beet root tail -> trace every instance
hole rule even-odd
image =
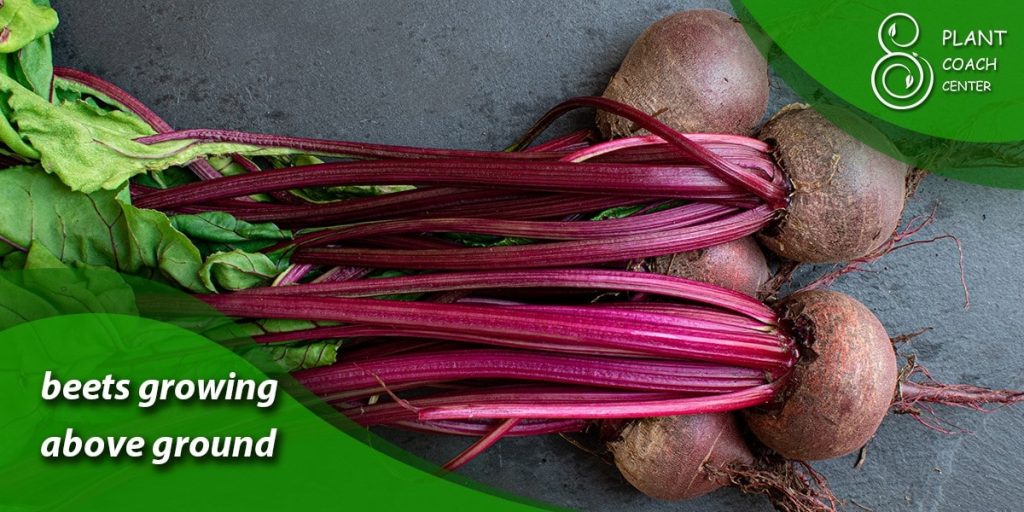
[[[833,512],[837,510],[838,500],[828,486],[826,479],[806,462],[789,460],[774,454],[770,454],[753,464],[735,464],[722,468],[705,467],[707,472],[716,477],[727,480],[735,487],[747,494],[762,494],[767,496],[777,510],[785,512]]]
[[[996,389],[964,384],[953,384],[943,383],[932,378],[926,369],[918,364],[911,357],[902,372],[890,410],[896,414],[907,414],[930,429],[949,434],[964,430],[940,417],[934,410],[933,405],[940,405],[965,408],[981,412],[992,412],[998,408],[1024,402],[1024,390]],[[925,377],[919,381],[910,381],[909,377],[920,374]]]

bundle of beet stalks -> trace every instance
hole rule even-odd
[[[846,294],[802,290],[768,306],[757,297],[769,275],[757,241],[783,258],[803,262],[841,262],[872,257],[892,242],[907,193],[908,166],[856,141],[806,106],[785,107],[761,129],[758,138],[711,132],[748,132],[761,118],[767,96],[767,66],[733,19],[716,11],[692,11],[641,37],[638,58],[675,52],[702,73],[725,73],[718,63],[753,66],[718,82],[765,89],[743,97],[751,112],[738,113],[694,81],[658,80],[692,88],[690,111],[659,114],[656,91],[626,91],[614,81],[605,97],[580,97],[555,106],[505,151],[421,148],[202,129],[176,131],[145,105],[114,85],[85,72],[49,66],[49,27],[13,27],[30,51],[7,54],[10,72],[0,73],[0,91],[9,99],[0,121],[4,218],[29,216],[31,221],[0,225],[0,261],[4,268],[35,268],[47,264],[86,264],[155,277],[190,292],[253,331],[255,343],[300,356],[291,368],[300,382],[360,425],[394,427],[477,439],[445,467],[456,469],[504,437],[598,431],[627,480],[658,498],[689,499],[727,484],[768,495],[780,509],[821,510],[837,506],[824,481],[805,461],[841,456],[865,446],[889,410],[921,416],[934,403],[976,408],[1019,402],[1021,393],[938,383],[916,364],[900,369],[889,335],[871,312]],[[536,143],[559,116],[578,108],[596,109],[608,140],[590,129]],[[715,37],[734,50],[712,64],[704,57]],[[664,51],[648,51],[656,35],[682,31]],[[643,67],[628,59],[616,79]],[[694,47],[695,32],[711,38]],[[703,34],[693,26],[719,26]]]
[[[760,140],[730,135],[684,134],[631,107],[602,98],[578,98],[554,107],[522,140],[505,151],[436,150],[207,130],[169,131],[139,140],[146,145],[186,140],[191,145],[234,143],[256,148],[306,152],[333,161],[266,169],[254,159],[249,172],[157,190],[135,186],[134,204],[175,214],[227,213],[245,222],[268,221],[300,229],[295,237],[261,250],[290,263],[273,284],[199,297],[226,315],[255,321],[300,320],[308,327],[256,335],[256,342],[270,344],[344,340],[333,364],[294,372],[298,380],[361,425],[394,427],[479,438],[445,467],[454,470],[504,437],[584,431],[596,419],[619,431],[609,446],[626,477],[650,495],[672,498],[694,497],[726,483],[769,495],[781,509],[828,509],[836,505],[820,477],[807,466],[791,463],[845,455],[865,445],[891,407],[916,414],[913,404],[941,403],[976,407],[1019,401],[1020,393],[910,381],[898,371],[896,355],[884,328],[864,306],[843,294],[819,291],[793,294],[772,308],[744,293],[674,276],[644,272],[647,259],[720,246],[762,230],[767,244],[818,262],[863,255],[890,238],[893,211],[865,207],[848,196],[840,215],[807,214],[815,201],[834,209],[832,200],[794,201],[792,169],[822,164],[806,157],[782,167],[778,148]],[[625,117],[651,133],[596,143],[591,133],[576,133],[531,148],[528,144],[560,114],[582,105]],[[313,190],[355,186],[412,186],[397,191],[321,203],[302,198]],[[852,142],[849,180],[861,180],[864,173],[892,176],[891,168],[863,165],[890,160]],[[765,128],[785,133],[803,124],[838,131],[808,110],[790,109]],[[745,426],[770,452],[754,458],[733,419],[718,413],[745,409]],[[817,229],[837,240],[807,248],[799,229]],[[894,182],[897,218],[905,195],[903,168]],[[850,184],[835,178],[821,194],[849,193]],[[716,273],[747,274],[759,263],[754,259]],[[692,453],[727,452],[712,467]],[[653,442],[661,458],[634,456]],[[626,423],[621,420],[667,418],[677,423]],[[668,477],[650,469],[683,466]],[[884,238],[864,225],[887,225]],[[83,84],[99,88],[98,80],[78,74]],[[870,189],[863,197],[887,196]]]

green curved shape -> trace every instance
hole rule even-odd
[[[294,510],[311,509],[374,510],[474,510],[523,511],[543,508],[453,475],[439,475],[439,468],[416,458],[355,425],[319,401],[267,360],[237,353],[250,345],[229,327],[233,324],[191,297],[156,284],[102,270],[59,270],[0,273],[0,367],[0,510]],[[279,389],[272,407],[262,408],[249,401],[205,401],[168,399],[148,408],[138,408],[142,384],[149,379],[225,379],[233,372],[237,379],[278,379]],[[256,440],[267,436],[276,427],[274,457],[228,459],[185,456],[157,466],[152,461],[159,438],[168,436],[251,437]],[[41,446],[49,437],[65,435],[68,427],[77,437],[142,437],[146,442],[140,457],[47,459],[41,455]],[[43,400],[41,394],[46,371],[65,385],[69,379],[127,379],[130,396],[124,400],[91,401]],[[217,333],[218,342],[199,333]]]
[[[58,26],[58,15],[46,2],[37,2],[33,0],[5,0],[0,6],[0,53],[11,53],[19,51],[35,40],[51,33]],[[39,5],[43,3],[47,5]]]
[[[961,3],[943,0],[927,4],[895,4],[878,0],[822,2],[810,0],[780,0],[772,2],[733,0],[732,5],[753,41],[765,55],[774,71],[803,99],[845,131],[872,146],[914,166],[961,181],[1002,188],[1024,189],[1024,64],[1024,52],[1009,47],[987,48],[942,46],[943,30],[989,27],[994,28],[1024,29],[1024,18],[1016,8],[984,7],[966,12]],[[903,104],[885,93],[876,96],[871,84],[876,63],[880,70],[895,62],[913,70],[912,61],[890,59],[879,43],[893,34],[898,43],[908,43],[915,27],[907,18],[888,16],[905,11],[917,22],[920,37],[907,51],[930,64],[931,73],[906,73],[899,67],[875,81],[876,89],[883,81],[896,92],[932,82],[931,92],[926,97],[912,96]],[[942,70],[944,58],[978,58],[995,55],[1004,72],[957,72]],[[961,80],[990,80],[994,89],[991,94],[957,94],[941,91],[944,83]],[[883,98],[897,106],[910,108],[894,109],[881,102]]]

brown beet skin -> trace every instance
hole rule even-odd
[[[604,92],[604,97],[631,105],[651,114],[680,132],[698,132],[748,134],[754,130],[765,113],[769,94],[769,80],[766,60],[750,40],[740,22],[728,14],[711,8],[679,12],[659,20],[646,29],[634,43]],[[597,125],[606,137],[630,136],[636,129],[631,122],[616,116],[598,112]]]
[[[774,145],[776,160],[790,180],[792,191],[790,202],[779,224],[762,233],[760,239],[766,248],[785,258],[806,263],[823,263],[849,261],[866,255],[891,237],[899,222],[905,202],[908,166],[875,150],[845,133],[812,109],[799,105],[790,105],[781,110],[761,129],[760,138]]]
[[[653,272],[699,281],[734,290],[756,297],[771,276],[764,254],[754,239],[749,236],[737,240],[703,249],[659,257],[651,262],[650,266]]]
[[[719,469],[736,463],[751,464],[753,458],[742,437],[733,414],[715,414],[663,417],[639,420],[629,423],[622,430],[620,439],[609,444],[617,467],[625,478],[637,489],[651,497],[667,500],[684,500],[704,495],[728,483],[709,476],[704,469],[705,463]]]
[[[833,291],[815,290],[792,294],[778,306],[779,313],[791,330],[801,348],[801,358],[791,374],[781,395],[781,406],[747,410],[744,414],[747,425],[762,443],[787,458],[806,461],[826,459],[848,454],[862,447],[874,434],[887,412],[897,383],[897,361],[889,337],[878,319],[864,306],[849,296]]]

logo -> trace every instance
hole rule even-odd
[[[895,110],[910,110],[920,105],[929,97],[934,84],[934,73],[930,63],[915,52],[906,52],[918,42],[920,30],[916,20],[907,13],[893,13],[883,20],[878,31],[878,39],[880,47],[885,53],[874,65],[871,77],[872,89],[877,99],[888,108]]]

